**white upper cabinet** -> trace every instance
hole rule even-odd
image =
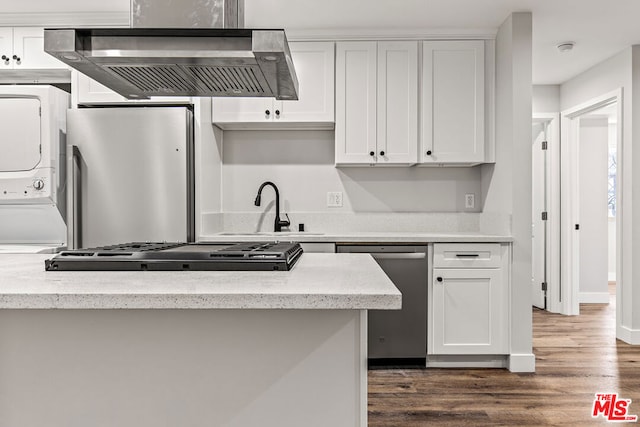
[[[345,42],[336,44],[336,97],[335,154],[336,164],[367,164],[376,162],[377,139],[376,124],[377,111],[376,107],[377,85],[377,42]]]
[[[64,69],[68,68],[65,64],[52,56],[44,52],[44,35],[42,27],[5,27],[0,29],[0,70],[35,69]]]
[[[130,100],[94,80],[82,73],[72,69],[72,104],[86,104],[133,103],[152,103],[156,102],[169,103],[183,103],[191,101],[189,97],[152,97],[148,99]]]
[[[388,42],[345,42],[337,44],[336,63],[336,149],[335,156],[337,165],[409,165],[417,162],[418,131],[418,42],[390,41]]]
[[[483,41],[424,41],[423,46],[422,69],[422,100],[420,161],[423,165],[434,164],[477,164],[485,161],[485,57]]]
[[[213,99],[212,122],[223,129],[263,129],[286,128],[330,129],[334,127],[335,116],[334,111],[334,90],[335,44],[331,42],[291,42],[289,45],[299,85],[299,99],[295,101],[279,101],[272,98],[225,98],[221,97]]]
[[[412,164],[417,162],[418,126],[418,42],[378,42],[377,123],[377,164]]]

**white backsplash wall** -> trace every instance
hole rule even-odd
[[[260,184],[265,181],[273,181],[280,189],[281,205],[284,212],[378,213],[405,212],[481,212],[480,168],[360,167],[338,168],[334,167],[334,131],[298,131],[288,130],[284,131],[224,131],[223,142],[222,187],[222,213],[261,212],[274,200],[273,190],[267,187],[263,191],[263,206],[255,207],[253,203]],[[327,207],[327,192],[343,192],[343,207]],[[465,194],[475,194],[475,209],[464,209]]]

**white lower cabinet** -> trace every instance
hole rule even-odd
[[[434,259],[429,310],[428,353],[434,355],[503,355],[509,353],[509,284],[508,245],[489,244],[434,244]],[[490,253],[500,255],[488,257],[482,256]]]

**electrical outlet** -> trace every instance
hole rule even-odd
[[[343,193],[341,192],[327,192],[327,207],[342,207],[343,205]]]
[[[469,194],[465,194],[465,209],[471,209],[475,208],[475,194],[471,193]]]

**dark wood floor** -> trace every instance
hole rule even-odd
[[[533,349],[536,356],[536,374],[515,374],[502,369],[428,369],[375,370],[369,371],[369,426],[522,426],[569,425],[582,426],[606,424],[602,417],[593,420],[591,413],[595,392],[617,392],[623,398],[632,399],[629,414],[640,415],[640,346],[630,346],[615,339],[615,296],[609,305],[583,303],[580,316],[562,316],[533,309]]]

